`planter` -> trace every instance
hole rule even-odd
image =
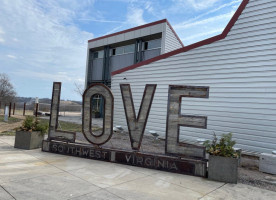
[[[16,131],[15,142],[14,147],[16,148],[29,150],[32,149],[40,148],[42,144],[42,140],[44,139],[44,135],[40,133],[42,132],[37,131],[33,132],[23,131]]]
[[[237,158],[233,158],[217,156],[209,155],[208,170],[208,179],[209,179],[222,182],[231,183],[237,183],[238,175],[238,167],[239,159]]]

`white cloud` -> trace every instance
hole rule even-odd
[[[4,32],[2,28],[0,26],[0,34],[4,34]]]
[[[0,46],[0,54],[8,55],[3,59],[7,58],[3,62],[4,69],[8,72],[10,68],[9,65],[13,64],[10,60],[11,58],[15,59],[15,54],[20,59],[20,63],[13,67],[13,72],[20,76],[24,75],[35,79],[38,77],[44,80],[66,81],[73,85],[74,79],[78,80],[84,76],[86,66],[87,40],[93,38],[93,34],[82,30],[73,22],[78,19],[82,9],[87,9],[87,5],[93,4],[93,1],[79,1],[75,0],[70,2],[63,0],[59,1],[51,0],[44,1],[24,0],[17,0],[16,2],[8,0],[2,0],[0,10],[0,30],[1,34],[5,32],[5,40],[0,36],[0,42],[5,44]],[[69,72],[66,74],[58,74],[59,71]]]
[[[197,40],[198,42],[198,38],[206,38],[212,35],[221,33],[223,30],[223,28],[218,28],[220,29],[214,29],[210,31],[206,32],[203,32],[189,36],[190,37],[181,38],[181,40],[186,41],[192,41]]]
[[[145,11],[146,9],[149,13],[153,13],[154,12],[154,8],[152,4],[152,2],[148,1],[146,2],[145,3]]]
[[[208,38],[221,33],[235,12],[236,10],[236,5],[240,5],[238,4],[242,1],[240,0],[232,0],[232,1],[225,4],[222,4],[212,9],[209,9],[205,12],[201,12],[201,14],[197,16],[176,24],[172,26],[175,29],[185,45],[188,45]],[[227,12],[221,12],[221,10],[227,8]]]
[[[220,0],[185,0],[196,10],[201,10],[214,6],[212,5]]]
[[[143,13],[144,15],[144,10],[140,8],[133,6],[136,4],[131,4],[128,8],[128,10],[126,16],[126,20],[121,22],[122,23],[118,26],[112,29],[104,34],[102,35],[106,35],[122,30],[122,29],[126,29],[128,28],[137,26],[142,25],[148,23],[144,20]],[[148,9],[150,9],[149,7]]]
[[[17,57],[13,55],[9,55],[11,54],[5,56],[8,56],[6,57],[13,59],[17,59]]]
[[[126,22],[131,25],[136,26],[138,26],[146,23],[146,22],[143,17],[143,13],[144,13],[143,9],[131,7],[132,8],[129,8],[127,15],[127,20]]]
[[[233,17],[234,12],[232,11],[229,13],[223,14],[201,20],[189,23],[185,22],[183,22],[179,24],[174,25],[174,28],[177,29],[181,29],[192,28],[190,27],[205,25],[209,23],[225,19],[227,19],[231,18],[232,15]]]

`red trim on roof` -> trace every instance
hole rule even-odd
[[[175,36],[180,43],[183,48],[184,46],[184,45],[180,39],[171,25],[167,19],[166,21],[169,27],[172,31]]]
[[[193,49],[206,45],[210,44],[219,40],[221,40],[225,38],[227,36],[231,29],[234,25],[245,8],[249,1],[250,0],[243,0],[239,7],[227,25],[222,33],[218,35],[199,42],[195,43],[179,49],[166,53],[150,59],[143,61],[127,67],[117,70],[111,73],[112,76],[126,71],[131,70],[136,68],[159,60],[164,59],[177,54],[189,51],[189,50]]]
[[[150,23],[139,26],[132,28],[128,29],[118,32],[107,35],[100,37],[89,40],[87,41],[90,42],[91,42],[105,38],[117,35],[128,32],[140,29],[151,26],[158,24],[167,22],[167,19],[164,19]]]

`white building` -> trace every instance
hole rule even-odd
[[[276,0],[244,0],[223,32],[219,35],[203,41],[181,48],[180,44],[170,47],[166,44],[167,40],[162,37],[161,48],[161,55],[120,69],[111,68],[111,88],[115,99],[114,112],[114,125],[122,125],[127,131],[127,127],[119,83],[130,83],[135,106],[137,114],[144,90],[145,84],[158,84],[145,131],[153,130],[165,137],[168,93],[168,85],[210,86],[209,99],[183,98],[182,109],[183,114],[199,115],[208,116],[207,129],[201,129],[185,127],[181,127],[180,139],[193,142],[200,138],[211,138],[214,132],[218,135],[225,133],[232,132],[238,146],[245,150],[257,152],[270,152],[276,149]],[[122,41],[129,37],[130,39],[140,37],[144,34],[150,32],[151,28],[131,31],[89,42],[89,49]],[[168,37],[172,35],[165,22],[153,28]],[[174,46],[176,50],[168,53]]]

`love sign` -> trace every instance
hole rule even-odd
[[[174,172],[194,175],[199,176],[205,176],[206,172],[205,147],[192,144],[182,143],[179,140],[179,132],[180,126],[184,126],[198,128],[207,128],[207,117],[201,116],[181,115],[181,106],[182,98],[209,98],[209,87],[169,85],[168,95],[165,150],[165,155],[147,154],[139,152],[157,85],[148,83],[145,87],[138,115],[136,115],[133,100],[130,84],[120,84],[122,98],[131,146],[134,151],[125,151],[117,149],[105,149],[100,147],[111,139],[113,131],[114,98],[112,93],[109,88],[102,84],[94,84],[87,88],[83,95],[82,132],[86,139],[91,145],[76,143],[76,133],[57,130],[59,107],[61,87],[61,82],[54,82],[53,87],[51,110],[49,125],[48,139],[43,141],[43,145],[42,150],[44,151],[87,158],[119,163]],[[101,95],[104,100],[103,132],[99,135],[94,134],[91,127],[92,121],[92,116],[91,101],[95,95]]]

